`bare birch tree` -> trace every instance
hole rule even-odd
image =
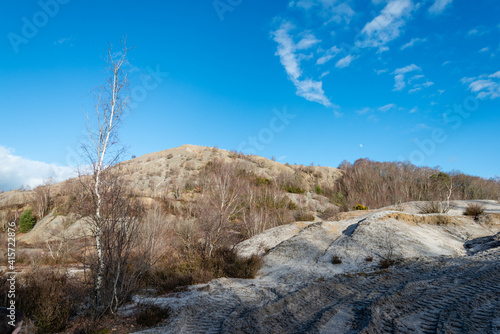
[[[216,247],[222,244],[228,239],[231,220],[234,215],[239,212],[239,203],[242,193],[242,187],[234,169],[230,164],[221,160],[215,159],[207,166],[207,170],[203,176],[204,180],[202,196],[199,203],[199,223],[203,235],[204,243],[203,248],[205,256],[210,257]]]
[[[39,220],[43,219],[43,218],[47,213],[51,205],[51,187],[54,183],[53,178],[48,178],[50,179],[45,180],[44,184],[39,186],[33,190],[35,197],[35,204],[34,206],[36,214]]]
[[[91,205],[91,231],[95,244],[95,249],[97,260],[94,276],[94,288],[97,306],[103,307],[102,294],[103,282],[106,268],[105,251],[109,245],[103,244],[103,236],[106,237],[105,233],[109,233],[105,227],[110,211],[103,215],[104,205],[114,201],[105,196],[122,196],[111,189],[117,184],[108,178],[108,169],[117,163],[123,150],[118,143],[118,128],[123,119],[128,107],[131,97],[128,91],[128,78],[122,67],[126,64],[126,58],[129,50],[124,42],[122,42],[122,51],[114,54],[110,45],[107,50],[106,69],[109,75],[106,84],[96,89],[94,93],[95,97],[95,108],[92,115],[87,114],[87,123],[88,141],[82,146],[89,169],[89,175],[85,175],[80,170],[80,180],[88,194]]]

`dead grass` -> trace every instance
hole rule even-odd
[[[408,224],[411,225],[425,224],[430,225],[448,225],[452,224],[456,222],[454,218],[447,215],[415,215],[399,212],[393,212],[385,215],[381,220],[394,219],[399,221],[403,221]]]

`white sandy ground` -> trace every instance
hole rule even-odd
[[[499,221],[477,222],[470,218],[463,216],[463,212],[469,201],[453,201],[451,210],[447,214],[453,218],[453,224],[441,225],[416,224],[394,219],[382,219],[389,214],[397,212],[388,207],[347,220],[331,222],[299,222],[274,228],[241,243],[236,248],[241,257],[256,254],[263,255],[264,264],[257,278],[248,280],[223,278],[214,280],[206,285],[191,286],[189,291],[155,298],[136,296],[135,302],[154,303],[171,307],[173,315],[167,323],[157,328],[146,330],[139,333],[217,333],[221,331],[221,325],[238,307],[257,308],[296,292],[308,285],[345,274],[378,272],[379,268],[378,263],[392,250],[395,258],[405,261],[417,259],[421,263],[439,263],[448,259],[458,259],[468,257],[464,244],[472,239],[497,236],[500,230]],[[345,333],[341,324],[350,321],[353,311],[347,307],[345,310],[339,309],[323,328],[329,333]],[[484,205],[486,213],[500,214],[500,204],[494,201],[477,201]],[[419,216],[417,202],[407,203],[397,208],[408,214]],[[333,265],[331,261],[333,256],[337,256],[342,260],[341,264]],[[132,312],[134,305],[129,305],[123,312]],[[294,310],[291,316],[295,318],[300,310]],[[235,329],[224,332],[240,332]],[[373,261],[367,261],[367,257],[372,257]],[[265,328],[258,332],[267,332]]]

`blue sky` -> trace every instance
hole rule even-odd
[[[336,166],[343,160],[353,161],[359,158],[387,161],[409,160],[413,163],[487,177],[499,176],[500,74],[500,3],[495,0],[468,1],[462,0],[306,0],[292,1],[228,0],[182,2],[42,0],[6,3],[0,15],[0,189],[8,190],[24,184],[33,186],[50,176],[62,179],[71,175],[76,164],[78,142],[84,134],[84,112],[92,109],[91,89],[104,83],[104,57],[108,42],[117,46],[124,35],[133,47],[127,68],[134,104],[120,131],[121,140],[128,148],[127,158],[187,144],[215,146],[276,158],[280,162]]]

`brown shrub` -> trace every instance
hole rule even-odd
[[[386,269],[393,265],[394,263],[394,261],[388,259],[384,259],[382,260],[381,260],[379,264],[382,269]]]
[[[36,269],[25,274],[18,276],[16,291],[17,308],[27,317],[32,319],[37,329],[35,333],[54,333],[63,330],[68,325],[70,317],[76,313],[88,292],[81,284],[69,280],[66,273],[60,273],[51,269]]]
[[[341,264],[342,262],[341,258],[339,256],[335,255],[332,258],[332,264]]]
[[[475,220],[478,220],[480,215],[484,213],[484,207],[482,204],[470,203],[469,203],[466,209],[463,214],[467,216],[473,216]]]
[[[430,202],[425,202],[421,204],[417,205],[420,214],[426,214],[441,213],[445,213],[449,211],[449,209],[448,205],[442,202],[438,201],[428,201]]]
[[[262,265],[262,259],[256,255],[246,258],[239,257],[234,250],[227,248],[221,248],[215,250],[210,257],[203,257],[200,252],[194,253],[187,257],[181,257],[174,259],[168,259],[145,276],[143,285],[155,288],[159,294],[182,290],[187,286],[197,284],[206,283],[213,279],[221,277],[244,278],[254,278]]]
[[[155,326],[164,320],[169,318],[172,311],[168,308],[161,307],[156,305],[152,305],[138,304],[140,311],[137,315],[136,319],[136,323],[140,326],[148,328]]]

